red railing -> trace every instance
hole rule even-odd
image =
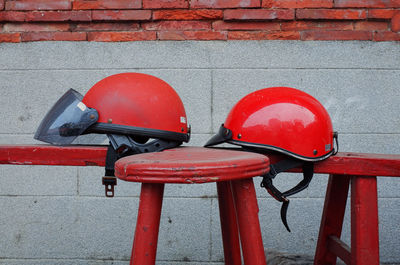
[[[400,177],[400,155],[367,154],[359,153],[339,153],[334,156],[315,164],[314,173],[330,174],[322,217],[314,264],[335,264],[338,256],[347,264],[358,264],[379,265],[379,243],[377,193],[376,176]],[[107,146],[68,146],[32,145],[28,146],[22,145],[0,145],[0,164],[29,165],[87,166],[104,166],[107,149]],[[351,247],[348,246],[340,240],[349,187],[351,187]],[[279,159],[279,156],[270,156],[271,163]],[[295,168],[294,172],[301,171]]]

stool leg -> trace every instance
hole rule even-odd
[[[164,184],[156,184],[142,183],[138,213],[137,221],[131,257],[130,265],[154,265],[156,257],[158,236],[164,188]]]
[[[323,212],[321,222],[317,246],[314,260],[314,264],[317,265],[336,264],[337,256],[328,250],[328,236],[335,236],[340,239],[345,211],[349,186],[350,178],[349,176],[335,175],[331,175],[329,178],[326,194]]]
[[[245,265],[266,265],[266,260],[258,215],[258,210],[259,212],[255,190],[252,178],[247,179],[235,180],[231,182],[232,186],[234,200],[239,228],[242,250]]]
[[[379,243],[378,220],[377,189],[377,182],[376,177],[369,177],[353,176],[351,180],[351,255],[352,265],[379,265]]]
[[[223,241],[224,252],[224,256],[225,264],[230,265],[241,265],[241,256],[238,231],[237,222],[233,199],[231,187],[230,182],[226,181],[227,182],[217,182],[217,187],[219,206],[220,217],[222,237]]]

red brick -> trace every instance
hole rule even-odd
[[[157,22],[154,22],[142,23],[142,28],[145,30],[202,30],[211,29],[211,24],[210,22],[200,21],[161,21]]]
[[[95,20],[110,20],[108,21],[117,20],[149,20],[151,17],[151,11],[149,10],[94,10],[96,11],[92,11],[92,19]]]
[[[262,7],[271,8],[332,8],[333,6],[333,0],[263,0],[262,3]]]
[[[73,9],[81,9],[85,10],[94,9],[130,9],[141,8],[141,0],[75,0],[73,3]]]
[[[366,12],[365,10],[343,9],[298,9],[296,12],[296,18],[299,19],[332,19],[349,20],[366,19]]]
[[[218,21],[214,21],[212,25],[213,29],[218,30],[280,30],[280,23],[278,22],[232,22]]]
[[[26,21],[25,20],[26,12],[12,11],[0,11],[0,21],[20,22]]]
[[[326,31],[322,30],[324,31],[307,31],[301,32],[301,39],[304,40],[372,40],[372,32],[368,31]]]
[[[231,40],[279,40],[277,39],[286,40],[299,40],[300,36],[299,32],[292,31],[290,32],[282,32],[284,31],[276,32],[264,32],[262,31],[258,32],[250,31],[252,32],[246,31],[231,31],[229,32],[228,33],[228,39]]]
[[[71,25],[71,30],[74,31],[130,31],[134,31],[139,29],[139,23],[126,23],[128,22],[120,23],[110,23],[98,22],[96,23],[80,23]]]
[[[380,32],[378,31],[379,32],[374,32],[374,41],[400,41],[400,33],[391,32],[391,31]]]
[[[296,31],[292,31],[288,32],[280,31],[282,32],[270,33],[267,37],[267,39],[272,40],[300,40],[300,33]]]
[[[71,8],[71,1],[69,0],[56,0],[58,1],[50,0],[16,0],[12,1],[6,1],[6,10],[70,10]]]
[[[368,11],[368,18],[379,19],[390,19],[393,17],[396,12],[396,10],[392,9],[371,9],[369,10]]]
[[[57,23],[6,23],[3,28],[3,31],[8,32],[21,32],[50,31],[50,32],[57,31],[67,31],[71,30],[69,24]]]
[[[5,6],[4,4],[5,0],[0,0],[0,10],[3,10]]]
[[[291,21],[289,22],[282,22],[281,25],[281,29],[284,31],[292,31],[313,30],[317,29],[332,30],[353,30],[353,22],[341,21],[322,21],[324,22],[316,21]]]
[[[191,8],[241,8],[256,7],[260,7],[260,1],[258,0],[212,0],[214,1],[206,0],[191,0]]]
[[[86,37],[86,33],[82,32],[28,32],[26,33],[22,33],[22,42],[37,41],[85,41],[87,36]]]
[[[221,19],[224,13],[220,10],[163,10],[161,11],[154,11],[153,14],[153,19],[156,20],[191,20],[212,19]]]
[[[156,32],[154,31],[136,31],[134,32],[88,32],[88,41],[112,42],[133,41],[139,41],[156,40]]]
[[[226,40],[227,36],[226,32],[203,31],[202,31],[162,31],[158,32],[158,39],[161,40]]]
[[[0,33],[0,43],[5,42],[12,42],[16,43],[21,41],[21,38],[20,33]]]
[[[352,7],[373,8],[381,8],[396,7],[400,7],[400,1],[398,0],[335,0],[334,2],[334,6],[336,7],[345,8]]]
[[[388,22],[384,22],[368,21],[359,21],[354,23],[354,29],[360,31],[358,30],[365,31],[379,31],[377,30],[383,31],[388,30]]]
[[[174,8],[188,8],[189,6],[189,0],[143,0],[143,8],[148,9],[155,9]]]
[[[224,20],[272,20],[276,19],[283,20],[290,20],[294,19],[294,10],[286,9],[277,9],[273,10],[265,9],[264,10],[258,9],[232,9],[228,10],[224,10]]]
[[[25,20],[28,21],[90,21],[91,19],[91,12],[89,11],[34,11],[32,12],[26,12],[26,16]]]
[[[391,21],[391,30],[394,32],[400,32],[400,11],[398,11],[393,17]]]

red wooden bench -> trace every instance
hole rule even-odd
[[[400,177],[400,155],[363,154],[359,153],[339,153],[315,165],[315,173],[330,174],[325,200],[315,257],[314,264],[335,264],[338,257],[348,264],[356,265],[365,264],[371,265],[379,264],[379,241],[377,195],[377,176]],[[95,166],[105,166],[106,146],[70,146],[64,147],[41,145],[26,146],[2,145],[0,149],[0,164],[33,165]],[[351,185],[351,247],[347,246],[340,238],[347,199],[350,183]],[[270,159],[271,163],[280,158],[272,156]],[[298,173],[299,170],[292,170]]]

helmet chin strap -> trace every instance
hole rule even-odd
[[[103,185],[105,185],[105,197],[114,197],[114,186],[117,185],[117,178],[115,177],[114,166],[115,162],[119,159],[126,156],[131,155],[150,152],[156,152],[176,147],[182,144],[182,142],[169,140],[157,139],[148,143],[142,144],[136,142],[130,136],[113,134],[107,134],[110,144],[108,147],[106,158],[105,175],[102,180]]]
[[[281,219],[286,229],[291,232],[288,225],[287,220],[287,211],[289,204],[288,196],[295,194],[307,188],[313,176],[313,162],[306,162],[299,160],[295,159],[287,158],[276,163],[270,166],[270,170],[267,174],[262,176],[263,179],[260,186],[266,188],[269,194],[277,200],[283,203],[281,209]],[[293,168],[299,167],[302,166],[303,170],[303,180],[299,182],[296,186],[291,189],[284,192],[280,192],[272,183],[273,178],[278,174]]]

